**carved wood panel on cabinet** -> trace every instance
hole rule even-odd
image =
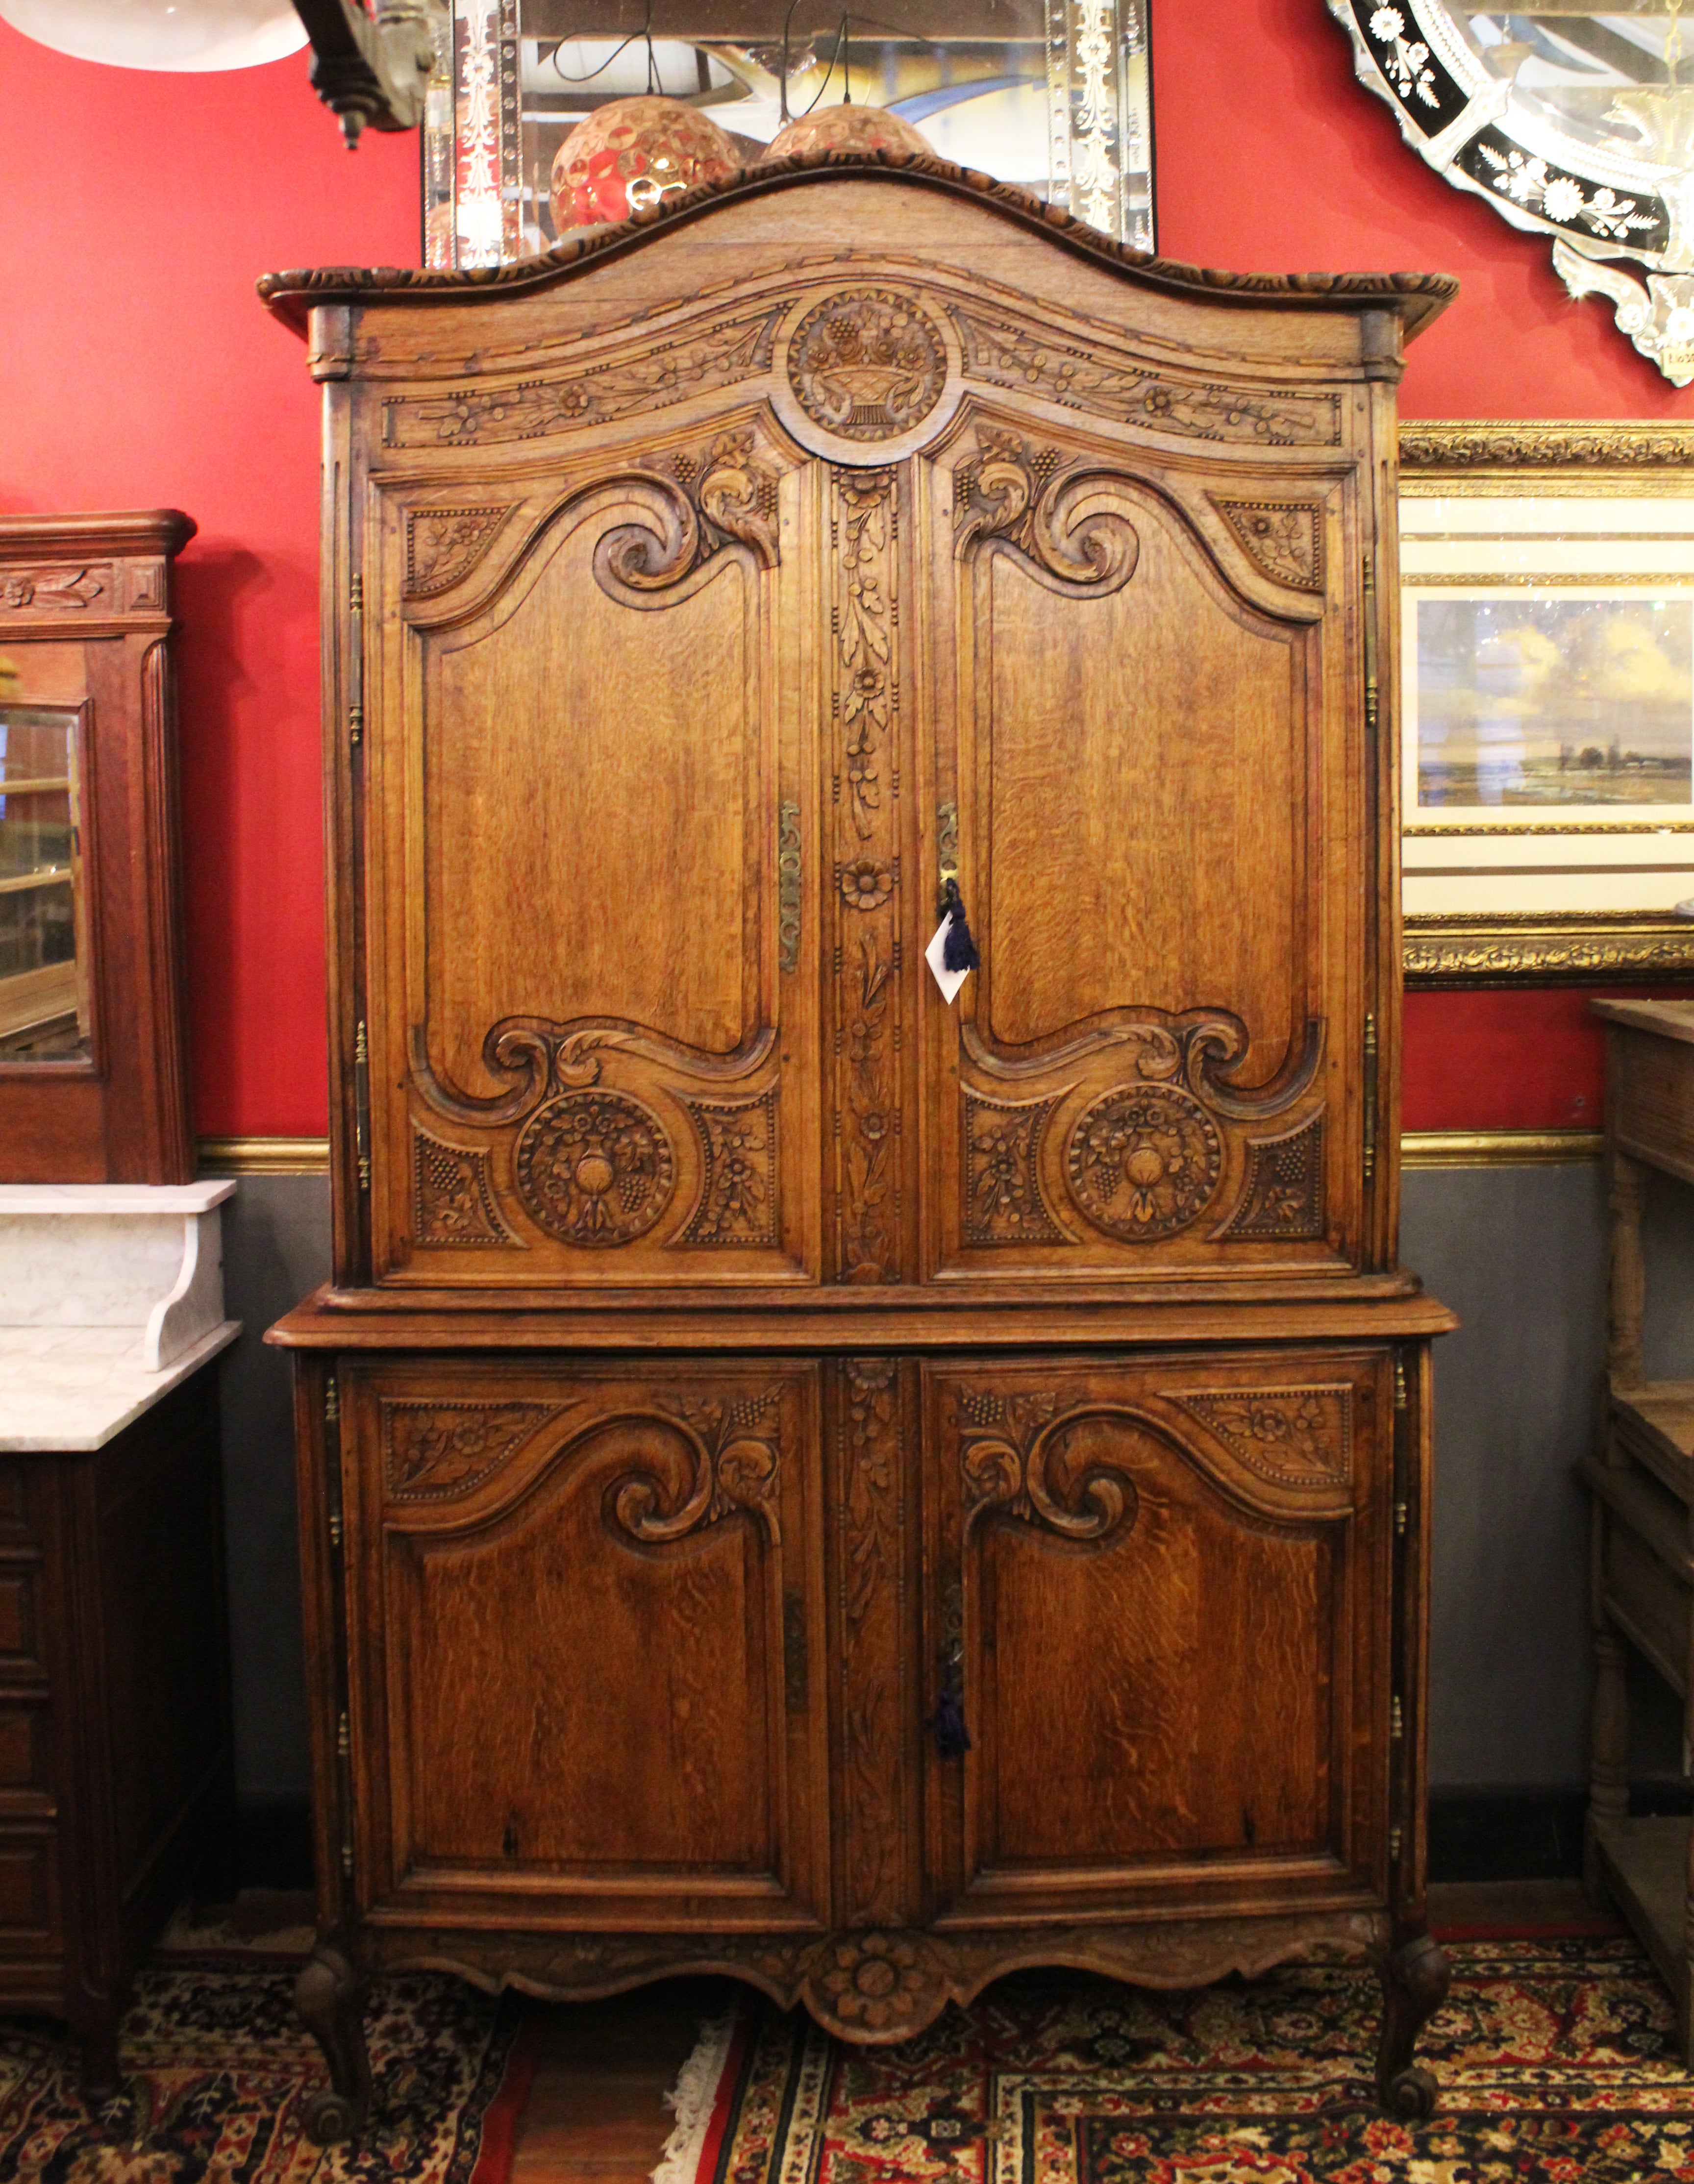
[[[930,1843],[943,1925],[990,1924],[1030,1915],[1112,1915],[1179,1882],[1198,1902],[1368,1894],[1386,1780],[1387,1588],[1391,1542],[1375,1507],[1389,1475],[1392,1375],[1384,1358],[1318,1351],[1240,1358],[950,1362],[925,1368],[925,1419],[936,1491],[927,1512],[928,1658],[950,1663],[973,1741],[961,1764],[935,1763]]]
[[[401,1364],[347,1373],[343,1408],[352,1656],[362,1669],[348,1695],[347,1741],[359,1787],[361,1895],[372,1909],[470,1918],[515,1914],[588,1923],[783,1927],[816,1925],[827,1906],[817,1368],[775,1361],[717,1368],[687,1361],[660,1373]]]

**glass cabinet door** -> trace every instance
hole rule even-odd
[[[81,841],[81,710],[14,705],[0,707],[0,1062],[78,1061],[91,1053],[89,956]]]

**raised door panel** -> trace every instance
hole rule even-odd
[[[351,1652],[350,1761],[360,1785],[359,1893],[375,1916],[494,1918],[602,1927],[806,1927],[827,1908],[818,1384],[812,1366],[743,1363],[616,1374],[430,1365],[349,1373],[354,1475],[347,1483]]]
[[[1179,1275],[1232,1267],[1320,1273],[1358,1257],[1366,916],[1362,779],[1351,702],[1354,479],[1347,463],[1259,465],[1239,453],[1190,459],[976,409],[929,474],[935,655],[933,770],[938,878],[956,874],[982,960],[950,1010],[928,985],[927,1224],[930,1270],[977,1277]]]
[[[405,482],[376,488],[376,576],[387,610],[373,659],[367,815],[373,886],[367,1071],[374,1271],[389,1281],[491,1287],[807,1281],[818,1268],[815,915],[801,896],[815,812],[801,786],[811,758],[808,710],[792,694],[811,669],[802,632],[801,483],[778,429],[746,415],[671,439],[654,436],[483,483],[485,499]]]
[[[951,1364],[927,1373],[926,1428],[934,1471],[928,1528],[927,1652],[950,1683],[972,1741],[962,1758],[931,1752],[930,1859],[939,1917],[961,1925],[1033,1916],[1123,1915],[1152,1902],[1214,1908],[1294,1897],[1353,1901],[1383,1886],[1381,1822],[1387,1788],[1390,1375],[1380,1356],[1316,1352],[1081,1365]]]

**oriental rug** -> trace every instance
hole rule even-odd
[[[507,2184],[514,2131],[532,2066],[519,1998],[493,1999],[457,1979],[435,1975],[397,1975],[375,1984],[366,2019],[377,2111],[355,2148],[321,2148],[306,2137],[302,2114],[308,2098],[327,2081],[321,2054],[296,2020],[292,1995],[298,1958],[256,1962],[249,1952],[198,1963],[172,1955],[142,1970],[120,2036],[121,2090],[114,2098],[91,2109],[78,2090],[76,2051],[49,2025],[22,2020],[0,2020],[0,2180],[8,2184]]]
[[[1633,1940],[1576,1936],[1449,1942],[1454,1983],[1418,2047],[1441,2088],[1432,2119],[1408,2125],[1383,2117],[1368,2076],[1380,2003],[1374,1978],[1348,1961],[1318,1961],[1185,1994],[1147,1993],[1074,1975],[1006,1981],[899,2047],[855,2050],[833,2041],[801,2016],[745,2009],[722,2053],[711,2113],[687,2179],[661,2170],[664,2184],[1627,2184],[1645,2179],[1694,2180],[1694,2080],[1678,2060],[1669,1999]]]

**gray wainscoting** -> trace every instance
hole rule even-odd
[[[1592,1437],[1602,1352],[1606,1241],[1602,1171],[1587,1163],[1417,1170],[1405,1176],[1402,1256],[1463,1319],[1462,1330],[1437,1346],[1435,1570],[1433,1608],[1431,1777],[1435,1788],[1576,1787],[1585,1779],[1588,1666],[1585,1596],[1586,1517],[1571,1468]],[[238,1766],[242,1797],[253,1802],[297,1799],[307,1786],[287,1358],[261,1343],[263,1329],[328,1273],[327,1180],[319,1174],[242,1176],[225,1233],[229,1310],[247,1329],[225,1364],[224,1404]],[[1648,1219],[1650,1370],[1694,1376],[1694,1191],[1656,1181]],[[1647,1701],[1649,1767],[1666,1766],[1664,1715]]]

